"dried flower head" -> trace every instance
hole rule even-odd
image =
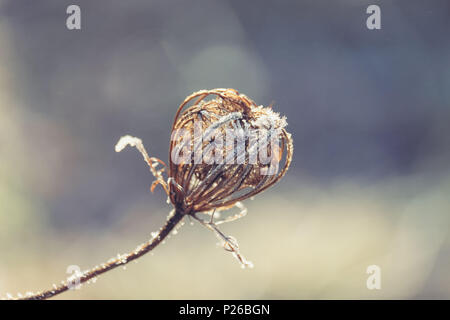
[[[177,213],[190,216],[214,231],[223,242],[224,248],[234,253],[243,266],[251,265],[239,252],[236,240],[223,234],[216,226],[222,223],[232,221],[245,215],[246,210],[240,202],[265,190],[282,178],[288,169],[292,159],[293,147],[291,135],[284,129],[287,124],[285,117],[281,117],[269,107],[258,106],[249,98],[233,89],[200,90],[187,97],[179,107],[174,120],[169,151],[168,180],[164,179],[163,174],[168,168],[161,160],[149,157],[140,139],[128,136],[123,137],[116,146],[116,151],[120,151],[127,145],[135,146],[141,152],[156,180],[152,186],[152,191],[157,184],[162,185]],[[219,211],[233,207],[237,206],[241,210],[239,214],[220,220],[216,220]],[[209,221],[201,218],[200,214],[210,215]],[[279,164],[284,158],[284,163],[280,170]],[[161,164],[165,167],[156,169]]]

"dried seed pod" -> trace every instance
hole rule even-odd
[[[199,91],[187,97],[180,106],[173,123],[169,157],[169,182],[171,202],[180,210],[187,213],[226,209],[245,199],[260,193],[278,181],[286,172],[291,162],[293,149],[291,136],[284,128],[287,124],[285,118],[280,116],[269,107],[258,106],[249,98],[233,89],[214,89]],[[278,171],[279,163],[285,154],[284,166]],[[190,102],[194,102],[191,106],[187,106]],[[207,100],[210,95],[214,98]]]

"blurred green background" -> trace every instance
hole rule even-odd
[[[0,1],[0,297],[48,288],[68,276],[65,269],[70,265],[88,268],[134,248],[162,225],[170,208],[160,187],[152,195],[148,189],[153,179],[140,155],[132,149],[116,155],[113,147],[121,135],[130,134],[142,138],[150,154],[166,161],[172,120],[178,104],[194,90],[231,86],[265,106],[273,102],[276,110],[287,116],[295,147],[292,168],[277,186],[245,203],[249,210],[248,217],[224,226],[222,230],[238,239],[242,253],[255,264],[255,268],[243,270],[230,254],[217,247],[215,235],[198,225],[186,223],[179,233],[137,263],[102,275],[96,283],[59,296],[66,299],[213,299],[450,298],[450,197],[450,40],[450,3],[446,1],[220,1],[216,0],[174,1],[76,1],[82,13],[82,31],[66,30],[66,8],[72,1],[10,1]],[[371,31],[366,28],[367,5],[379,4],[382,12],[382,30]],[[366,289],[366,267],[374,264],[381,267],[381,290]]]

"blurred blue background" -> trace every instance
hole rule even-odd
[[[213,0],[177,1],[62,1],[0,0],[0,295],[42,289],[65,278],[67,265],[78,264],[82,270],[135,247],[162,224],[170,208],[161,189],[149,194],[152,177],[140,155],[133,150],[116,154],[113,147],[121,135],[130,134],[142,138],[150,154],[167,161],[170,128],[177,106],[191,92],[219,87],[235,88],[263,106],[274,102],[274,110],[286,115],[295,145],[293,165],[281,183],[247,203],[249,215],[223,229],[238,238],[243,253],[256,265],[254,270],[241,270],[230,255],[215,247],[216,238],[201,226],[187,224],[178,235],[126,271],[112,271],[94,284],[60,297],[73,299],[102,298],[250,298],[450,298],[450,241],[449,237],[450,145],[450,3],[446,1],[225,1]],[[72,3],[81,6],[82,30],[70,31],[66,29],[66,7]],[[382,290],[366,289],[366,268],[374,263],[382,269]],[[382,30],[366,29],[366,8],[371,4],[380,5]]]

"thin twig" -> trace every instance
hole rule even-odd
[[[99,276],[100,275],[118,267],[126,264],[141,257],[156,247],[164,240],[183,218],[184,214],[176,210],[174,214],[169,215],[167,222],[164,225],[153,238],[137,247],[135,250],[127,254],[120,255],[116,258],[112,259],[107,262],[93,268],[82,273],[76,280],[80,284],[84,283]],[[41,300],[53,297],[74,287],[73,281],[65,280],[67,281],[62,281],[60,285],[48,290],[43,291],[36,294],[24,296],[21,300]]]
[[[218,238],[222,241],[223,247],[226,251],[232,252],[234,256],[240,263],[242,268],[253,268],[253,262],[249,261],[240,253],[239,248],[237,241],[234,237],[225,235],[219,228],[218,230],[217,224],[213,221],[214,215],[214,211],[211,216],[211,221],[208,222],[194,214],[191,215],[193,218],[209,229],[215,233]]]

